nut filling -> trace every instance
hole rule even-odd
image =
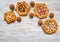
[[[18,8],[19,11],[21,12],[25,12],[26,8],[25,5],[21,4]]]

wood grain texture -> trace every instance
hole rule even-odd
[[[53,12],[55,16],[54,15],[54,20],[55,18],[57,22],[59,27],[58,28],[57,32],[55,34],[49,35],[45,34],[41,28],[40,25],[39,27],[37,23],[39,19],[36,17],[35,17],[32,19],[28,18],[30,17],[28,16],[21,17],[22,19],[21,23],[18,23],[16,20],[15,23],[9,24],[6,23],[3,18],[5,17],[3,17],[5,12],[9,10],[9,5],[12,4],[17,5],[15,4],[19,1],[25,1],[23,0],[1,0],[0,3],[0,42],[59,42],[60,40],[60,7],[59,9],[60,5],[59,1],[60,1],[60,0],[54,0],[55,1],[49,0],[51,1],[45,0],[34,0],[36,3],[39,2],[45,2],[47,5],[50,11],[48,11],[50,12],[48,13]],[[32,1],[32,0],[24,0],[28,3]],[[20,16],[19,15],[14,11],[16,15],[16,16]],[[33,11],[32,7],[30,12],[34,12]],[[45,21],[45,19],[41,19],[44,21]],[[49,18],[49,14],[48,16],[47,18]]]

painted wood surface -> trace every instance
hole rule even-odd
[[[32,19],[30,19],[28,15],[20,18],[22,18],[22,20],[19,24],[16,20],[15,23],[9,24],[6,23],[3,18],[4,18],[4,12],[8,11],[9,9],[9,5],[12,4],[17,5],[15,4],[19,1],[25,1],[23,0],[0,0],[0,42],[60,42],[60,0],[49,0],[51,1],[47,0],[25,0],[28,4],[32,1],[37,2],[35,3],[39,2],[43,2],[47,4],[45,5],[47,5],[49,9],[49,13],[52,12],[53,12],[55,16],[54,17],[54,18],[57,22],[59,27],[58,28],[57,32],[55,34],[49,35],[45,34],[41,28],[40,25],[39,27],[37,23],[39,19],[36,17],[35,17]],[[46,19],[42,19],[43,23],[47,18],[49,18],[49,14],[48,16]],[[30,12],[33,12],[33,8],[31,8]],[[19,16],[15,11],[14,11],[17,17],[18,16]]]

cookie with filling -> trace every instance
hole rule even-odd
[[[38,3],[34,6],[34,10],[35,16],[36,16],[41,19],[44,18],[46,18],[48,14],[49,10],[45,3]]]
[[[4,13],[4,19],[8,24],[14,22],[16,17],[15,13],[11,11],[6,11],[8,12]]]
[[[17,13],[21,16],[26,16],[30,10],[30,6],[24,1],[22,2],[17,2],[16,9]]]
[[[44,32],[48,34],[52,34],[56,32],[58,28],[58,24],[57,24],[56,20],[52,19],[49,19],[45,20],[46,21],[42,24],[42,28]]]

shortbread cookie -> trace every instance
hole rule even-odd
[[[49,10],[47,6],[46,7],[45,3],[37,3],[34,7],[35,16],[37,16],[39,18],[46,18],[48,14]]]
[[[46,21],[42,24],[42,28],[44,32],[48,34],[52,34],[56,32],[58,28],[58,25],[54,19],[49,19],[45,20]]]
[[[15,16],[14,12],[10,11],[7,11],[4,15],[4,19],[8,24],[11,23],[15,21],[16,15]]]
[[[16,9],[17,13],[21,16],[26,16],[28,13],[30,9],[30,6],[24,1],[22,2],[18,2],[16,6]]]

